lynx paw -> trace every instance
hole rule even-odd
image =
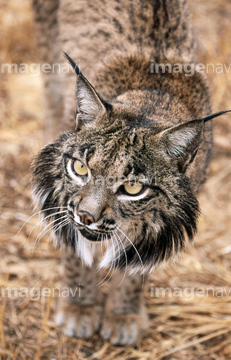
[[[75,336],[81,338],[87,338],[91,337],[94,333],[98,331],[100,326],[100,322],[102,315],[102,308],[99,306],[84,306],[70,305],[68,304],[57,312],[55,319],[56,325],[62,327],[64,334],[70,336]]]
[[[100,333],[101,337],[105,339],[110,339],[111,345],[134,345],[140,338],[144,331],[148,326],[148,320],[146,314],[140,315],[142,314],[128,314],[126,315],[106,315],[103,321],[102,327]]]

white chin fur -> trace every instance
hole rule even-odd
[[[96,246],[100,246],[100,242],[94,243],[90,241],[83,237],[81,233],[78,230],[78,238],[76,242],[76,251],[78,255],[84,263],[88,266],[92,266],[92,265],[94,261],[94,256],[97,250]],[[113,262],[113,260],[116,264],[115,258],[116,260],[116,252],[115,247],[110,241],[106,243],[107,248],[105,252],[101,261],[98,266],[99,269],[106,268],[110,267]]]
[[[117,259],[118,253],[115,253],[115,250],[112,245],[107,248],[107,249],[101,261],[98,266],[98,269],[107,269],[111,267],[114,262],[115,269],[117,264]],[[150,266],[152,265],[144,266],[140,265],[142,264],[135,266],[129,266],[129,264],[128,264],[125,270],[128,276],[130,276],[134,275],[138,273],[141,275],[150,274],[156,267],[156,265]]]
[[[97,250],[96,245],[100,246],[98,241],[97,244],[90,241],[83,237],[81,233],[78,230],[78,239],[76,239],[76,252],[86,266],[91,267],[94,261],[94,256]],[[113,262],[116,269],[118,258],[118,247],[112,244],[114,243],[110,241],[106,243],[107,248],[102,258],[102,259],[98,265],[98,269],[107,269],[111,267]],[[141,276],[147,273],[151,273],[156,267],[155,265],[143,266],[141,264],[136,266],[132,267],[128,265],[125,271],[126,271],[129,276],[136,275],[134,274],[140,273]],[[54,239],[56,239],[55,237],[54,235]]]
[[[96,247],[97,246],[93,243],[84,238],[80,232],[78,230],[78,238],[76,242],[76,251],[78,255],[87,266],[92,266],[93,262],[94,262],[94,258]]]
[[[103,257],[98,266],[99,269],[106,268],[110,267],[112,263],[115,258],[115,251],[112,245],[110,245],[107,249],[104,255],[103,256]]]

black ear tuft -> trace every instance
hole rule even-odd
[[[215,118],[224,114],[227,113],[231,112],[231,110],[225,110],[227,111],[223,111],[216,113],[212,114],[206,117],[201,119],[202,120],[205,122],[213,119],[214,118]]]
[[[72,67],[75,71],[77,75],[82,74],[79,68],[72,58],[65,52],[63,52],[64,56],[68,61]]]

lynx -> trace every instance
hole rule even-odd
[[[129,345],[137,342],[148,326],[148,319],[145,309],[143,295],[144,278],[160,264],[177,255],[193,237],[196,232],[199,209],[197,194],[205,179],[212,148],[212,119],[221,113],[211,115],[208,85],[205,76],[196,70],[192,77],[182,71],[157,71],[155,64],[179,64],[183,70],[185,64],[197,64],[196,43],[193,36],[187,4],[185,0],[141,0],[50,1],[34,0],[35,16],[41,60],[51,63],[68,61],[76,74],[77,80],[75,97],[75,76],[72,71],[65,73],[44,74],[44,91],[46,99],[46,138],[56,136],[60,129],[65,131],[40,151],[33,164],[33,188],[34,196],[44,218],[51,226],[55,245],[63,248],[64,285],[72,289],[81,284],[81,295],[60,299],[56,320],[66,335],[87,338],[96,332],[115,345]],[[106,277],[110,279],[110,288],[105,299],[101,285],[106,270]]]

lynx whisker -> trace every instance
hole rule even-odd
[[[112,268],[112,272],[108,280],[109,281],[114,274],[118,268],[118,263],[119,265],[118,261],[116,253],[117,254],[115,247],[115,244],[113,239],[115,239],[116,243],[116,245],[119,249],[119,245],[117,240],[114,236],[110,239],[112,239],[111,246],[112,244],[112,251],[113,255],[112,264],[113,265]],[[117,267],[116,264],[116,259],[117,261]]]
[[[40,241],[42,238],[43,237],[50,231],[52,231],[53,224],[55,221],[54,222],[47,224],[45,228],[41,230],[37,237],[36,238],[33,245],[32,252],[33,253],[37,245]],[[56,221],[60,220],[61,219],[57,219]]]
[[[115,257],[115,261],[117,261],[117,264],[115,270],[117,270],[119,266],[120,254],[120,246],[118,241],[118,237],[117,239],[115,231],[113,233],[113,238],[115,239],[118,251],[116,252]],[[123,244],[121,242],[121,244],[123,248]]]
[[[42,214],[44,212],[55,209],[60,209],[60,207],[58,206],[54,207],[51,207],[47,209],[41,210],[37,212],[32,215],[26,220],[18,231],[11,240],[11,241],[15,239],[25,226],[34,216]],[[63,210],[64,209],[68,207],[62,206]]]
[[[39,226],[41,226],[41,224],[49,218],[50,218],[58,214],[67,213],[67,210],[63,210],[63,211],[56,212],[49,215],[43,218],[36,224],[34,226],[30,232],[28,237],[30,240],[30,237],[33,231]]]
[[[144,273],[145,271],[143,263],[140,255],[136,247],[135,246],[126,234],[118,227],[117,228],[126,238],[132,246],[134,249],[139,259],[141,265],[143,277],[144,277]]]
[[[71,221],[67,218],[68,219],[65,219],[60,223],[56,225],[54,229],[51,229],[51,231],[55,232],[53,233],[57,232],[63,227],[69,224],[70,222]]]
[[[118,233],[115,230],[115,236],[117,236],[117,238],[119,241],[122,247],[124,254],[126,263],[125,265],[125,269],[123,277],[118,286],[120,286],[124,280],[127,273],[127,266],[128,264],[126,251],[123,243]]]
[[[114,268],[113,270],[114,264],[114,255],[110,266],[110,267],[107,272],[107,273],[104,277],[97,285],[97,287],[103,286],[103,284],[106,284],[111,278],[114,273]],[[111,245],[111,246],[113,254],[114,254],[114,243],[112,238]],[[104,235],[102,235],[102,241],[104,241]],[[98,272],[100,269],[101,268],[98,268]],[[105,279],[106,279],[108,280],[104,282]],[[110,272],[112,272],[111,276],[110,273]]]
[[[58,221],[59,221],[63,219],[67,219],[67,215],[64,216],[60,218],[56,219],[50,223],[48,223],[45,227],[39,234],[35,240],[34,242],[33,251],[34,251],[36,245],[42,238],[43,237],[51,230],[52,230],[53,225]]]
[[[70,222],[70,221],[67,217],[66,221],[65,219],[60,223],[56,225],[54,229],[50,229],[51,233],[52,235],[53,233],[53,242],[55,247],[57,248],[59,245],[59,247],[63,252],[64,250],[63,243],[59,241],[59,244],[58,241],[58,237],[54,234],[58,231],[63,227],[69,224]]]
[[[113,238],[110,240],[112,240],[110,245],[111,245],[112,252],[113,256],[112,260],[111,265],[108,272],[106,276],[107,278],[107,282],[106,280],[105,284],[109,282],[115,271],[115,247]],[[108,243],[108,239],[106,234],[105,238],[106,237]]]

